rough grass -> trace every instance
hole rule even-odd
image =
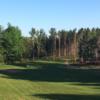
[[[9,65],[0,65],[0,100],[100,100],[100,69],[74,69],[76,68],[69,66],[71,65],[65,65],[61,63],[55,62],[56,63],[48,62],[44,62],[38,61],[40,62],[36,62],[28,64],[19,64],[15,66]]]

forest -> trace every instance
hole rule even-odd
[[[46,33],[44,29],[40,29],[32,28],[30,29],[29,36],[26,37],[22,35],[22,33],[19,27],[15,26],[14,26],[9,23],[7,27],[8,28],[3,28],[2,24],[0,27],[0,61],[1,63],[10,64],[14,63],[18,61],[22,61],[20,62],[27,61],[32,61],[36,59],[43,59],[60,60],[64,60],[68,62],[75,63],[90,63],[90,62],[94,63],[98,63],[100,60],[100,28],[84,28],[69,30],[65,29],[59,30],[55,28],[50,28],[48,31],[49,34]]]

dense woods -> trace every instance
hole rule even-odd
[[[86,28],[82,28],[78,30],[77,29],[69,30],[56,30],[55,28],[51,28],[48,32],[50,33],[48,34],[43,30],[45,29],[38,29],[32,28],[29,33],[30,37],[26,37],[22,36],[22,34],[21,30],[17,27],[10,24],[9,23],[6,29],[4,29],[1,25],[0,28],[0,62],[10,64],[8,63],[13,63],[17,61],[25,61],[29,60],[32,61],[36,59],[43,59],[62,60],[67,60],[65,61],[76,63],[76,62],[80,63],[99,62],[100,60],[100,29],[98,28],[91,28],[93,29]]]

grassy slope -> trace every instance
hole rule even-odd
[[[14,66],[0,65],[0,100],[100,100],[100,70],[90,70],[68,69],[67,70],[66,65],[55,63],[39,62],[34,62],[36,63],[28,65],[25,67],[26,65],[24,64],[20,65],[23,67],[17,66],[19,67]],[[14,70],[11,70],[12,68]],[[8,70],[9,68],[10,70]]]

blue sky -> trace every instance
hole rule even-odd
[[[54,27],[58,29],[70,29],[84,27],[100,27],[100,0],[0,0],[0,24],[6,27],[6,26],[9,21],[12,25],[16,25],[20,27],[22,31],[24,36],[28,35],[28,33],[32,27],[39,28],[43,28],[47,31],[50,27]]]

